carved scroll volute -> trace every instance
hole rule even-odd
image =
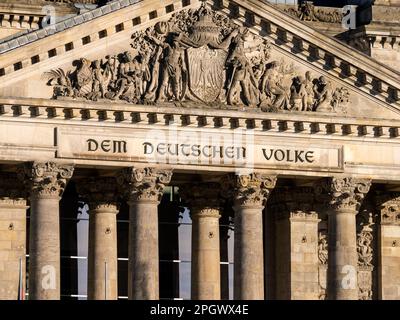
[[[332,177],[334,178],[325,179],[318,181],[315,185],[314,189],[317,197],[332,209],[335,210],[348,210],[356,213],[359,209],[361,204],[371,185],[371,180],[365,179],[360,179],[349,177]]]
[[[74,169],[73,165],[63,164],[52,162],[29,162],[31,163],[26,163],[22,166],[18,168],[17,173],[19,180],[26,184],[28,187],[31,197],[61,197],[66,187],[68,180],[72,177]]]
[[[252,173],[245,175],[234,175],[234,174],[226,176],[222,184],[224,197],[233,199],[234,206],[247,206],[264,207],[271,191],[275,186],[277,179],[277,175],[269,175],[257,173]]]
[[[170,183],[172,176],[172,170],[167,169],[147,168],[125,168],[118,174],[117,181],[124,195],[131,201],[149,201],[160,202],[162,197],[165,186]]]

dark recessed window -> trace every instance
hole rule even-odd
[[[48,51],[48,54],[49,58],[53,57],[57,55],[57,53],[56,49],[52,49]]]
[[[169,4],[171,5],[166,6],[166,13],[169,13],[174,11],[174,5],[173,4]]]
[[[149,18],[151,19],[153,19],[157,18],[157,11],[153,11],[149,13]]]
[[[141,22],[141,21],[140,17],[137,17],[132,20],[133,26],[139,25]]]
[[[14,65],[14,70],[16,71],[22,69],[22,63],[20,62],[16,63]]]
[[[85,45],[90,43],[91,42],[90,37],[91,36],[87,36],[83,38],[82,39],[82,44]]]
[[[99,38],[101,39],[107,37],[107,30],[103,30],[99,32]]]
[[[2,68],[0,70],[0,77],[5,75],[5,70],[6,69]]]
[[[182,3],[183,8],[184,7],[190,5],[190,0],[183,0]]]
[[[117,25],[116,24],[115,29],[117,33],[123,31],[124,30],[124,26],[122,23]]]
[[[36,55],[31,58],[31,63],[34,64],[41,62],[40,61],[40,59],[38,55]]]
[[[67,51],[69,51],[73,50],[74,47],[72,42],[70,42],[71,43],[67,43],[65,46],[65,50]]]

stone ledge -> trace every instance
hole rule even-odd
[[[255,130],[263,132],[274,132],[304,135],[325,135],[341,137],[350,137],[354,139],[364,139],[368,138],[390,140],[396,141],[400,140],[400,121],[359,118],[348,118],[330,113],[326,114],[311,112],[298,112],[264,113],[249,109],[245,111],[233,110],[195,109],[176,106],[170,103],[164,103],[159,106],[137,105],[115,103],[89,102],[35,99],[0,99],[0,119],[14,119],[18,118],[27,119],[86,121],[91,121],[113,123],[150,125],[167,126],[175,125],[179,127]]]

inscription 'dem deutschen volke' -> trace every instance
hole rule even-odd
[[[203,145],[199,144],[180,144],[162,143],[154,144],[150,142],[143,142],[143,154],[148,157],[150,156],[201,157],[216,159],[217,158],[224,159],[222,158],[242,160],[247,158],[247,148],[242,146],[239,147],[233,146]],[[315,162],[315,151],[292,148],[267,148],[262,148],[262,153],[265,160],[270,161],[294,163],[307,163],[311,164]],[[95,153],[100,152],[115,154],[124,154],[128,153],[128,142],[123,140],[105,140],[87,139],[87,151]]]

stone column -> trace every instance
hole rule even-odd
[[[25,163],[23,167],[19,169],[19,177],[28,184],[30,193],[31,214],[30,219],[29,260],[29,300],[56,300],[60,299],[60,239],[59,202],[68,180],[72,177],[73,171],[73,166],[60,164],[52,162],[41,163],[37,162]]]
[[[26,274],[25,270],[26,238],[26,212],[27,208],[26,201],[26,196],[23,186],[18,182],[15,174],[0,174],[0,300],[21,300],[25,299],[25,280]],[[20,297],[19,293],[23,294]]]
[[[165,185],[170,182],[172,175],[172,171],[152,168],[125,168],[120,174],[118,178],[119,184],[124,188],[128,195],[129,199],[128,201],[130,209],[129,250],[128,277],[128,295],[131,300],[159,300],[159,262],[158,231],[158,204],[160,203]]]
[[[270,190],[274,188],[276,181],[276,176],[269,176],[256,173],[246,175],[238,175],[233,178],[234,202],[234,209],[235,213],[234,222],[234,300],[260,300],[264,299],[264,266],[263,243],[263,212]]]
[[[116,179],[111,177],[101,177],[99,178],[92,178],[80,181],[78,185],[78,193],[82,195],[88,202],[89,208],[89,232],[88,277],[88,300],[118,300],[118,272],[117,249],[117,221],[116,216],[119,210],[117,202],[118,190]]]
[[[356,237],[356,215],[365,195],[369,190],[371,184],[371,180],[358,179],[347,177],[334,177],[323,181],[316,185],[317,196],[326,197],[328,213],[328,269],[327,298],[330,300],[358,300],[357,271],[358,259]]]
[[[379,214],[378,237],[378,298],[381,300],[400,300],[400,214],[400,193],[388,192],[376,196],[376,203]]]
[[[191,185],[186,185],[182,189],[181,195],[185,201],[189,203],[192,221],[192,237],[191,292],[193,300],[221,300],[220,277],[220,245],[219,232],[220,202],[219,198],[220,186],[216,183],[196,183]]]

